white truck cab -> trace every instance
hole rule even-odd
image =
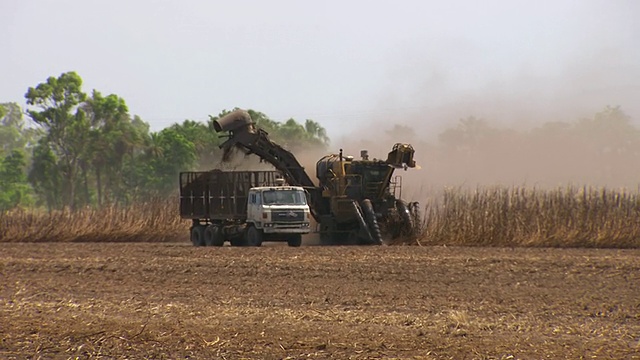
[[[247,223],[251,224],[258,230],[265,234],[306,234],[310,232],[310,209],[307,203],[306,192],[301,186],[268,186],[251,188],[249,191],[247,211]]]

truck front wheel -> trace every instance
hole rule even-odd
[[[302,235],[300,234],[295,234],[290,237],[289,237],[287,242],[289,247],[297,247],[301,246],[302,240]]]
[[[249,226],[246,232],[246,242],[247,246],[254,246],[258,247],[262,245],[263,238],[261,229],[259,230],[253,226]]]

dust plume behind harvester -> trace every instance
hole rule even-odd
[[[224,151],[224,158],[228,159],[233,150],[237,149],[246,154],[256,154],[261,160],[271,164],[282,173],[288,184],[302,187],[307,192],[311,214],[318,224],[321,242],[325,244],[381,244],[399,237],[410,237],[416,234],[421,225],[418,203],[407,203],[401,199],[402,177],[394,174],[396,169],[415,168],[414,149],[410,144],[396,143],[385,159],[371,158],[366,150],[361,151],[360,158],[355,160],[353,156],[345,156],[342,151],[322,157],[316,164],[316,174],[318,185],[314,183],[301,164],[291,152],[270,140],[267,132],[255,125],[248,112],[238,109],[215,121],[214,128],[217,132],[228,132],[228,139],[220,146]]]

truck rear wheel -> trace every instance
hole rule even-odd
[[[210,225],[205,228],[204,235],[205,246],[224,246],[224,240],[222,232],[220,227],[216,225]]]
[[[205,228],[203,225],[193,225],[191,229],[191,241],[194,246],[205,246],[204,236],[204,232]]]
[[[294,234],[289,237],[287,241],[289,247],[297,247],[301,246],[302,240],[302,235],[300,234]]]
[[[259,230],[253,226],[249,226],[247,230],[246,231],[246,235],[245,242],[247,246],[253,246],[260,247],[262,244],[263,239],[262,232],[263,231]]]

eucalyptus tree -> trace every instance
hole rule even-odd
[[[49,149],[58,163],[57,166],[63,178],[63,194],[66,205],[73,209],[76,205],[76,190],[79,179],[80,166],[82,155],[87,149],[90,139],[89,132],[90,124],[85,113],[79,106],[86,98],[86,94],[81,91],[82,79],[74,72],[62,73],[59,77],[50,77],[44,82],[39,84],[35,87],[30,87],[25,95],[28,105],[33,106],[26,111],[34,122],[44,129],[46,142]]]

